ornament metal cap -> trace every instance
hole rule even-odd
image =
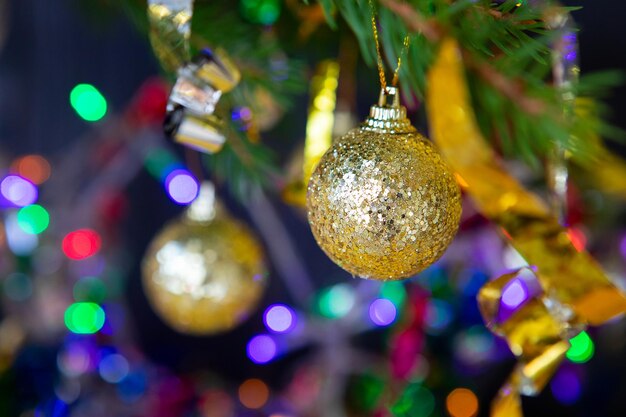
[[[175,142],[185,145],[202,152],[212,154],[220,151],[226,139],[222,133],[223,123],[217,116],[213,115],[200,116],[188,111],[185,107],[178,105],[169,107],[164,124],[164,131],[169,137],[173,138]]]
[[[381,88],[378,104],[371,107],[369,116],[361,126],[363,130],[389,134],[399,134],[415,132],[417,131],[406,116],[406,108],[400,105],[399,91],[397,87],[391,86]]]
[[[218,207],[218,202],[216,198],[215,185],[209,181],[203,181],[200,187],[199,194],[198,196],[189,207],[186,212],[187,219],[193,222],[204,223],[209,223],[215,218]]]

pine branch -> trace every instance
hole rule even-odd
[[[546,109],[546,105],[542,101],[526,95],[523,87],[523,83],[518,80],[514,80],[509,78],[484,61],[478,62],[469,51],[463,50],[463,56],[464,60],[472,69],[476,70],[483,79],[503,95],[511,100],[516,102],[521,109],[531,115],[537,115],[543,113]],[[381,0],[381,4],[398,15],[405,23],[410,30],[421,34],[431,42],[435,43],[440,41],[446,34],[445,30],[434,20],[425,18],[416,10],[406,3],[401,3],[395,0]],[[491,10],[487,12],[499,19],[503,19],[503,14],[495,9],[493,14]]]
[[[503,74],[497,71],[494,67],[483,61],[477,62],[468,51],[462,51],[463,58],[470,68],[476,70],[483,80],[490,84],[495,89],[510,100],[516,103],[522,111],[524,111],[530,115],[534,116],[542,114],[546,111],[546,103],[541,100],[528,96],[524,90],[523,83],[519,80],[510,79]]]
[[[539,161],[559,143],[574,153],[581,152],[588,138],[599,133],[616,133],[595,114],[586,114],[575,118],[573,122],[563,116],[560,92],[548,82],[551,72],[551,47],[555,34],[544,21],[543,9],[518,4],[516,0],[506,0],[496,7],[492,0],[380,0],[378,18],[384,57],[393,67],[403,48],[402,39],[410,32],[412,41],[399,75],[405,98],[422,97],[426,87],[426,76],[437,52],[438,44],[446,35],[458,39],[467,71],[468,82],[477,120],[485,136],[493,146],[508,156],[520,157],[539,166]],[[231,109],[250,105],[256,90],[263,89],[283,108],[288,108],[294,95],[304,88],[303,65],[296,60],[284,58],[279,75],[276,71],[276,56],[285,56],[284,51],[301,57],[305,51],[292,34],[302,23],[297,20],[306,14],[298,13],[297,0],[285,0],[290,14],[284,13],[273,29],[269,30],[244,20],[229,0],[197,1],[192,27],[194,48],[219,45],[227,51],[240,67],[243,77],[237,89],[223,97],[220,107],[223,117],[229,120]],[[272,158],[263,146],[254,145],[231,121],[229,131],[238,134],[221,154],[208,158],[207,164],[220,176],[232,182],[255,183],[274,178]],[[317,20],[322,10],[329,25],[335,30],[344,30],[344,20],[358,41],[363,59],[371,66],[375,66],[376,57],[372,33],[368,0],[318,0]],[[147,31],[145,19],[145,4],[143,0],[128,0],[128,7],[141,29]],[[327,44],[315,42],[310,55],[331,55],[336,46],[331,36],[322,29]],[[604,91],[597,78],[587,81],[583,78],[577,90],[593,95]],[[572,9],[560,8],[561,13]]]
[[[380,0],[381,4],[398,15],[403,20],[410,30],[421,34],[431,42],[438,42],[444,36],[443,29],[439,26],[435,20],[427,19],[407,3],[401,3],[395,0]]]

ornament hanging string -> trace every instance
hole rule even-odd
[[[380,45],[379,37],[376,20],[376,11],[372,0],[368,0],[371,17],[371,22],[377,57],[377,63],[380,81],[381,86],[383,90],[386,90],[387,86],[386,78]],[[407,53],[410,43],[410,38],[407,34],[403,41],[403,47],[398,57],[396,68],[393,75],[391,86],[397,86],[399,76],[399,72],[402,62],[403,55]]]
[[[457,231],[461,214],[461,198],[459,189],[452,173],[441,157],[425,138],[419,134],[406,115],[406,108],[400,105],[399,88],[386,84],[372,2],[372,27],[376,41],[381,87],[378,103],[371,106],[369,116],[357,127],[336,140],[317,165],[310,178],[307,196],[307,214],[312,233],[320,247],[335,263],[354,276],[380,280],[398,280],[410,277],[432,265],[444,253]],[[396,74],[399,70],[404,52],[401,51]],[[415,167],[421,167],[416,174]],[[397,75],[392,83],[397,83]]]

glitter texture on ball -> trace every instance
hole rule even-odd
[[[413,276],[433,263],[444,253],[457,231],[461,213],[461,195],[453,174],[441,157],[429,142],[417,132],[406,117],[406,110],[400,106],[396,87],[387,87],[381,94],[380,104],[371,108],[370,116],[362,126],[352,130],[337,140],[320,161],[310,179],[307,198],[308,218],[313,234],[321,248],[337,264],[355,276],[381,280],[401,279]]]

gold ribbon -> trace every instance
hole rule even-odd
[[[306,207],[306,195],[309,178],[322,157],[332,144],[332,137],[334,122],[334,114],[336,106],[336,93],[340,68],[339,64],[333,60],[321,61],[315,75],[311,80],[310,89],[311,100],[306,128],[306,133],[302,169],[302,177],[290,182],[283,191],[282,196],[284,201],[295,206]]]
[[[537,393],[543,387],[562,358],[567,341],[567,334],[588,324],[599,325],[626,311],[626,296],[610,281],[596,262],[587,252],[576,250],[566,231],[552,215],[548,206],[536,195],[528,191],[499,165],[497,156],[487,144],[477,125],[470,102],[460,51],[455,40],[446,38],[442,43],[438,56],[428,75],[427,109],[433,139],[446,159],[467,186],[466,190],[481,213],[499,225],[512,245],[537,270],[536,275],[544,291],[542,299],[523,306],[515,315],[524,323],[540,321],[545,325],[534,329],[525,340],[524,348],[515,353],[520,357],[520,364],[494,402],[492,416],[521,416],[520,393],[531,394],[533,390],[521,391],[529,382]],[[514,342],[512,334],[519,330],[514,322],[510,331],[503,333],[510,345]],[[495,291],[491,292],[491,302],[502,295]],[[548,310],[545,301],[556,307]],[[539,333],[530,338],[533,332]]]
[[[148,0],[148,17],[150,25],[150,30],[149,35],[151,43],[156,55],[164,68],[169,72],[176,73],[177,69],[190,60],[189,44],[191,19],[193,11],[193,0]]]

